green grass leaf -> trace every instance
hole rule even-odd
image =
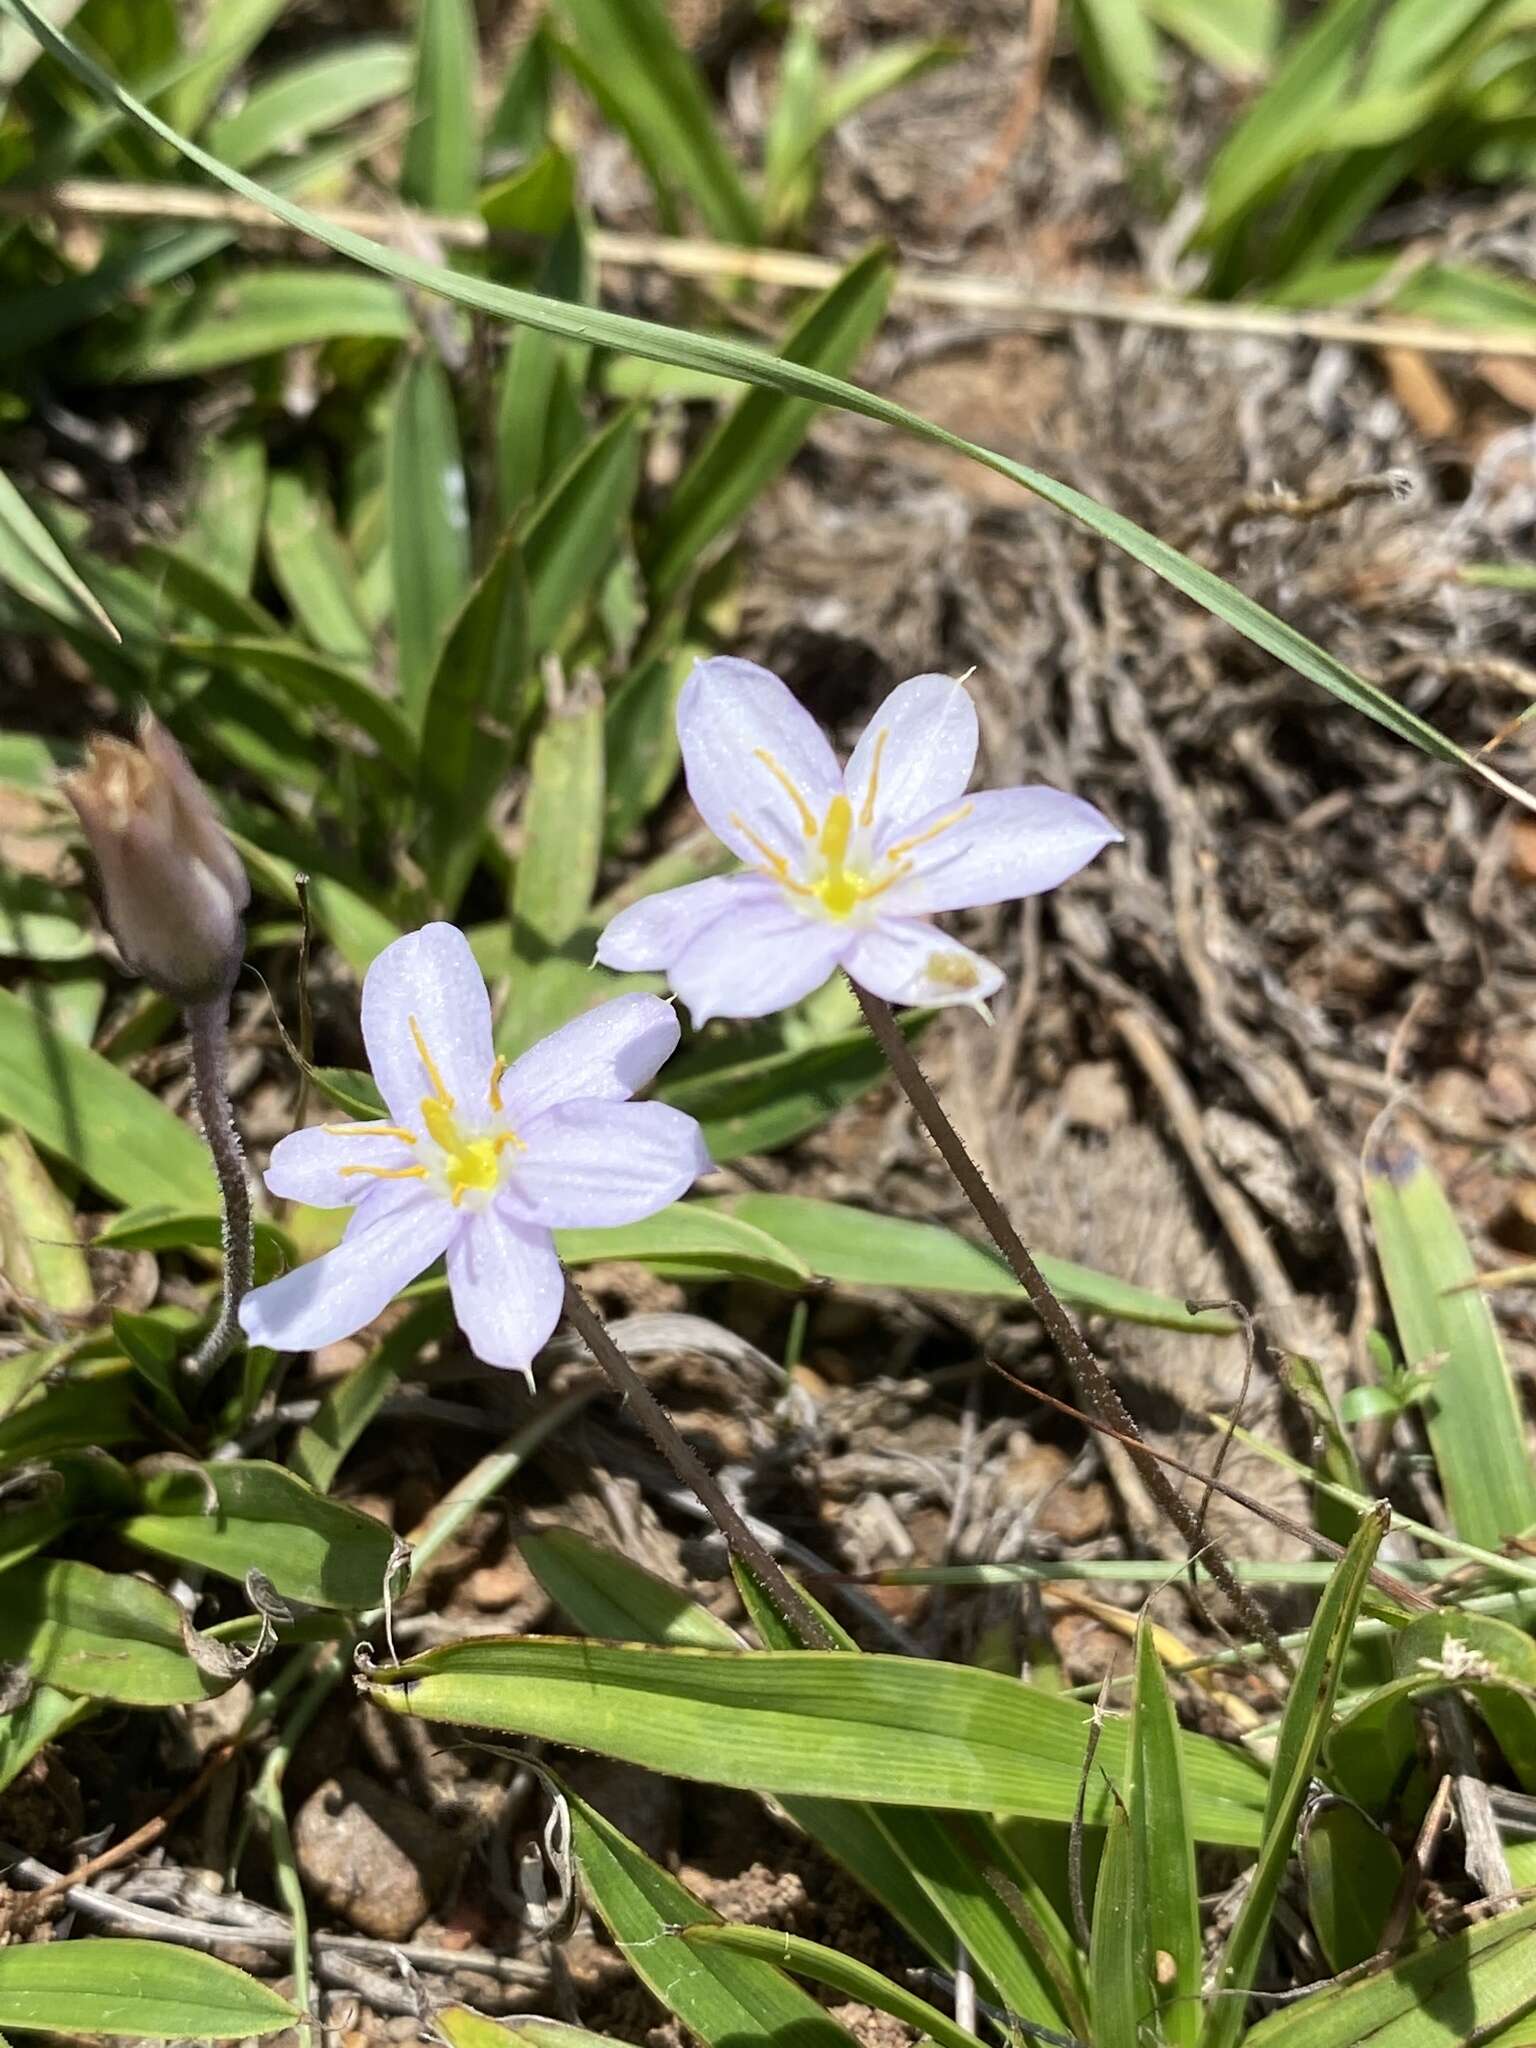
[[[1041,1819],[1069,1820],[1075,1808],[1087,1736],[1088,1708],[989,1671],[888,1656],[833,1657],[811,1652],[713,1652],[598,1645],[547,1639],[484,1639],[430,1650],[401,1666],[380,1668],[369,1680],[368,1693],[390,1711],[569,1743],[669,1773],[761,1791],[988,1812],[997,1809]],[[1199,1839],[1252,1847],[1258,1841],[1263,1774],[1239,1755],[1197,1736],[1183,1738],[1192,1823]],[[1099,1759],[1110,1774],[1125,1768],[1125,1729],[1111,1725],[1100,1744]],[[1089,1821],[1102,1824],[1108,1804],[1101,1782],[1088,1801]],[[638,1693],[647,1699],[643,1715],[633,1708]]]
[[[1333,1708],[1353,1627],[1369,1583],[1370,1570],[1391,1515],[1382,1504],[1365,1517],[1319,1603],[1304,1652],[1293,1679],[1279,1733],[1264,1816],[1259,1859],[1220,1958],[1209,2008],[1199,2039],[1201,2048],[1232,2048],[1244,2032],[1244,1995],[1253,1985],[1268,1937],[1272,1913],[1295,1851],[1298,1826],[1332,1722]]]
[[[697,1201],[679,1202],[637,1223],[605,1228],[560,1230],[555,1233],[560,1255],[571,1265],[618,1259],[637,1260],[679,1278],[733,1276],[754,1279],[779,1287],[797,1288],[813,1278],[809,1264],[772,1234]]]
[[[117,1534],[140,1549],[241,1582],[252,1567],[261,1570],[283,1598],[358,1615],[379,1605],[395,1542],[391,1531],[372,1517],[322,1496],[296,1474],[260,1460],[212,1461],[191,1470],[166,1471],[143,1482],[141,1509],[119,1525]]]
[[[418,722],[423,715],[446,631],[468,592],[470,573],[466,488],[451,387],[443,367],[434,355],[421,353],[408,362],[395,398],[388,443],[389,534],[400,694],[407,713]]]
[[[78,626],[90,633],[105,632],[114,642],[122,638],[103,607],[87,586],[49,530],[8,477],[0,471],[0,582],[14,589],[53,618]]]
[[[767,1232],[798,1254],[818,1277],[849,1284],[1024,1299],[1022,1289],[996,1253],[942,1226],[887,1216],[840,1203],[793,1195],[750,1194],[717,1198],[722,1211]],[[1212,1312],[1192,1317],[1179,1301],[1044,1253],[1036,1259],[1052,1288],[1073,1307],[1121,1320],[1195,1333],[1228,1334],[1233,1327],[1228,1319]]]
[[[1131,1724],[1131,1771],[1124,1791],[1130,1820],[1148,1957],[1167,1956],[1172,1972],[1149,1973],[1138,1995],[1140,2006],[1155,2002],[1166,2048],[1193,2048],[1199,2032],[1203,1955],[1194,1842],[1189,1822],[1178,1724],[1145,1610],[1136,1635],[1136,1663]]]
[[[0,2025],[52,2033],[112,2035],[168,2040],[227,2039],[266,2035],[295,2024],[300,2016],[291,2002],[263,1983],[215,1958],[157,1941],[89,1937],[65,1942],[25,1943],[0,1950]]]
[[[1131,1818],[1121,1803],[1109,1810],[1106,1836],[1095,1889],[1088,1972],[1092,1989],[1093,2048],[1140,2048],[1142,2017],[1151,2001],[1151,1984],[1145,1940],[1144,1902],[1141,1898]]]
[[[529,596],[528,638],[532,652],[537,655],[556,645],[580,608],[595,603],[598,590],[629,517],[639,476],[641,415],[630,406],[589,439],[556,478],[530,516],[522,537]]]
[[[767,1927],[725,1924],[687,1926],[683,1937],[689,1946],[706,1957],[716,1952],[757,1958],[894,2017],[943,2048],[980,2048],[978,2038],[923,1999],[896,1984],[869,1965],[828,1946]]]
[[[576,307],[480,279],[384,246],[333,224],[210,155],[153,113],[48,24],[30,0],[0,0],[0,7],[28,24],[49,51],[97,94],[230,189],[267,207],[275,216],[377,272],[582,344],[595,344],[840,407],[969,457],[1067,514],[1121,550],[1276,659],[1432,757],[1459,765],[1528,809],[1536,811],[1536,799],[1308,639],[1209,570],[1080,491],[948,431],[879,396],[820,371],[785,361],[748,344],[693,333],[597,309]]]
[[[20,1126],[45,1151],[68,1162],[99,1191],[125,1206],[159,1203],[206,1207],[217,1197],[213,1174],[202,1139],[111,1063],[57,1031],[37,1010],[0,988],[0,1114]]]
[[[95,1305],[95,1290],[84,1251],[79,1244],[74,1210],[47,1171],[24,1131],[0,1127],[0,1269],[23,1303],[34,1302],[60,1315],[88,1316]],[[0,1537],[3,1541],[4,1519],[0,1516]]]
[[[753,243],[759,236],[758,215],[714,117],[707,90],[695,62],[677,40],[660,0],[557,0],[553,11],[574,35],[583,63],[572,67],[631,140],[665,200],[678,189],[685,191],[712,232],[724,240]]]
[[[261,77],[235,112],[211,121],[204,137],[214,154],[236,163],[254,164],[274,154],[302,147],[317,135],[404,93],[414,70],[411,52],[400,39],[348,37],[342,47],[299,60]]]
[[[369,661],[372,655],[372,638],[359,597],[356,570],[337,527],[329,499],[310,478],[295,471],[276,471],[270,481],[264,538],[267,558],[273,577],[303,632],[321,652],[343,661]]]
[[[825,1123],[845,1104],[862,1096],[888,1076],[884,1056],[863,1026],[815,1043],[729,1060],[683,1057],[664,1073],[656,1094],[699,1120],[712,1157],[722,1163],[748,1154],[775,1150]],[[668,878],[665,886],[677,886],[690,877]]]
[[[92,1701],[65,1694],[46,1684],[35,1684],[21,1705],[0,1716],[0,1792],[12,1784],[40,1749],[96,1710]]]
[[[516,949],[525,961],[557,946],[579,927],[592,900],[600,863],[603,826],[603,709],[600,697],[591,692],[550,713],[532,748],[528,787],[521,814],[522,846],[514,874],[511,904]]]
[[[1378,1126],[1367,1148],[1363,1183],[1406,1368],[1433,1372],[1433,1389],[1424,1408],[1425,1421],[1448,1511],[1458,1534],[1467,1541],[1494,1549],[1536,1522],[1536,1479],[1526,1447],[1518,1399],[1488,1302],[1477,1289],[1460,1284],[1475,1279],[1476,1269],[1469,1247],[1431,1164],[1391,1123]]]
[[[411,121],[401,172],[401,196],[428,210],[462,214],[472,207],[478,175],[478,127],[476,110],[477,30],[471,0],[417,0],[416,76]]]
[[[301,346],[321,344],[345,337],[401,342],[412,333],[409,313],[398,292],[382,280],[361,276],[350,270],[315,267],[304,269],[263,268],[240,271],[200,288],[186,302],[162,294],[136,322],[104,332],[82,349],[81,375],[108,383],[162,382],[206,373]]]
[[[318,711],[330,722],[364,735],[399,775],[415,778],[418,744],[411,726],[395,702],[381,696],[362,672],[332,657],[315,653],[296,640],[227,635],[218,637],[176,636],[169,643],[173,651],[193,662],[237,672],[251,670],[277,685],[280,692],[307,711]]]
[[[586,1896],[643,1982],[707,2048],[744,2048],[745,2043],[770,2039],[803,2048],[852,2048],[852,2037],[782,1973],[764,1960],[721,1952],[701,1955],[682,1938],[681,1930],[699,1923],[715,1924],[719,1917],[649,1859],[595,1810],[566,1788],[573,1851]]]
[[[1309,1918],[1331,1972],[1337,1973],[1354,1968],[1378,1953],[1402,1877],[1402,1859],[1387,1834],[1354,1805],[1339,1801],[1321,1806],[1307,1821],[1301,1844]]]

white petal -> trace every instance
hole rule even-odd
[[[787,1008],[821,986],[837,965],[852,934],[848,926],[804,916],[775,888],[769,888],[756,901],[707,927],[678,957],[668,972],[673,988],[687,1006],[696,1028],[715,1017],[753,1018]]]
[[[323,1208],[353,1207],[378,1184],[371,1173],[343,1172],[347,1168],[405,1169],[416,1163],[412,1147],[394,1137],[367,1134],[368,1125],[348,1123],[333,1130],[320,1125],[292,1132],[277,1143],[263,1178],[269,1191],[275,1196]]]
[[[857,822],[869,824],[880,837],[898,837],[899,823],[955,801],[964,793],[974,768],[978,744],[978,721],[973,701],[962,682],[939,674],[924,674],[902,683],[889,695],[871,719],[848,764],[844,782]],[[878,759],[875,798],[864,814]]]
[[[844,964],[851,977],[864,988],[894,1004],[933,1007],[984,1003],[1002,984],[1004,977],[996,965],[958,943],[933,925],[914,919],[887,918],[859,935]]]
[[[838,761],[817,723],[776,676],[754,664],[728,657],[699,662],[679,695],[677,726],[690,796],[713,833],[753,868],[765,865],[765,847],[796,865],[817,835],[831,799],[843,789]]]
[[[618,913],[606,927],[598,943],[596,957],[600,964],[622,972],[666,970],[674,958],[709,924],[735,907],[748,896],[779,888],[755,875],[735,875],[711,878],[646,897]]]
[[[911,822],[895,843],[920,841],[900,856],[911,863],[911,872],[887,892],[881,907],[899,915],[945,911],[1009,901],[1051,890],[1077,872],[1107,845],[1120,840],[1119,831],[1087,801],[1046,786],[979,792],[947,812],[940,811]]]
[[[377,1317],[392,1299],[444,1251],[461,1222],[446,1200],[409,1189],[381,1186],[360,1204],[341,1243],[328,1253],[247,1294],[239,1309],[240,1324],[250,1341],[281,1351],[306,1351],[353,1334]]]
[[[562,1309],[564,1278],[548,1229],[516,1221],[494,1206],[471,1218],[449,1249],[447,1269],[455,1316],[476,1357],[490,1365],[523,1371],[532,1383],[532,1360],[554,1330]]]
[[[483,978],[462,931],[439,921],[394,941],[375,958],[365,977],[362,1000],[362,1028],[372,1072],[392,1118],[403,1123],[419,1121],[419,1101],[434,1092],[434,1083],[415,1042],[411,1019],[447,1090],[466,1114],[485,1111],[493,1059],[490,1003]]]
[[[512,1176],[517,1192],[549,1228],[611,1227],[648,1217],[678,1199],[711,1164],[696,1120],[661,1103],[570,1102],[551,1109],[524,1133],[527,1152],[518,1154]]]
[[[502,1079],[501,1092],[509,1125],[526,1139],[528,1125],[559,1102],[586,1100],[622,1102],[648,1083],[675,1049],[681,1032],[674,1006],[658,996],[639,993],[617,997],[594,1007],[548,1035],[519,1058]]]

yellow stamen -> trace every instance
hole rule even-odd
[[[933,841],[973,813],[973,804],[966,803],[924,831],[894,844],[886,850],[885,859],[898,860],[918,847]]]
[[[368,1176],[385,1180],[422,1179],[428,1178],[428,1170],[425,1166],[417,1165],[405,1167],[387,1168],[358,1164],[349,1164],[338,1169],[340,1177]]]
[[[328,1124],[322,1127],[327,1135],[350,1137],[385,1137],[414,1146],[418,1140],[416,1134],[404,1127],[375,1121],[346,1124]]]
[[[499,1085],[508,1067],[508,1062],[503,1056],[498,1056],[494,1063],[489,1082],[489,1105],[493,1112],[500,1113],[504,1108]]]
[[[766,766],[788,795],[798,810],[803,832],[807,839],[815,839],[817,832],[816,819],[806,800],[777,759],[766,749],[759,748],[754,750],[755,757]]]
[[[868,828],[873,824],[883,752],[889,736],[889,728],[882,728],[876,737],[871,764],[869,782],[858,820],[861,827]]]
[[[444,1108],[451,1111],[454,1106],[454,1099],[444,1083],[440,1072],[428,1049],[416,1018],[413,1014],[408,1020],[409,1026],[418,1055],[430,1079],[435,1097]]]
[[[773,878],[793,893],[805,896],[814,893],[792,877],[786,857],[776,851],[744,822],[739,815],[733,813],[729,821],[753,846],[767,865]]]

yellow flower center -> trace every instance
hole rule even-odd
[[[508,1147],[524,1150],[523,1142],[510,1130],[466,1134],[455,1116],[456,1104],[427,1046],[415,1016],[408,1020],[416,1051],[431,1084],[431,1093],[420,1099],[419,1110],[427,1134],[442,1156],[438,1164],[453,1206],[460,1207],[467,1193],[492,1193],[500,1183],[501,1171],[500,1153]],[[414,1147],[418,1141],[417,1133],[403,1127],[380,1122],[325,1126],[329,1134],[353,1137],[387,1137]],[[352,1163],[339,1169],[343,1177],[364,1176],[382,1179],[430,1179],[432,1170],[424,1163],[387,1168]],[[499,1085],[507,1063],[498,1056],[489,1076],[487,1095],[489,1111],[499,1115],[503,1107]]]
[[[970,814],[972,805],[964,804],[922,832],[892,845],[877,857],[866,837],[873,827],[880,766],[889,731],[882,729],[876,736],[869,783],[857,819],[857,843],[852,802],[845,793],[832,797],[820,822],[805,797],[779,761],[767,749],[754,749],[754,754],[788,796],[796,809],[804,842],[795,860],[769,843],[734,813],[730,821],[762,857],[761,873],[778,882],[788,894],[836,922],[847,922],[862,905],[882,895],[912,871],[911,852],[941,835]]]

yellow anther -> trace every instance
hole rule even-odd
[[[365,1176],[388,1180],[423,1179],[428,1178],[428,1168],[420,1165],[391,1168],[376,1167],[363,1164],[349,1164],[338,1169],[340,1177]]]
[[[898,860],[918,847],[932,842],[973,813],[973,804],[966,803],[939,820],[924,831],[894,844],[885,851],[885,859],[894,861]]]
[[[882,728],[875,739],[868,786],[860,812],[859,821],[861,827],[868,828],[873,825],[882,758],[889,735],[889,728]]]
[[[499,1086],[508,1066],[508,1061],[499,1055],[494,1062],[490,1078],[488,1093],[489,1105],[493,1112],[500,1113],[504,1107]]]
[[[755,757],[766,766],[790,798],[798,810],[803,832],[807,839],[815,839],[818,830],[815,816],[806,800],[777,759],[766,749],[759,748],[754,750]]]
[[[431,1082],[434,1095],[445,1109],[452,1110],[454,1101],[427,1046],[416,1018],[413,1014],[408,1020],[415,1048]]]
[[[786,857],[774,849],[747,825],[738,814],[732,813],[730,822],[752,845],[766,864],[773,878],[793,893],[805,896],[814,893],[793,877]]]
[[[375,1121],[345,1124],[328,1124],[322,1127],[327,1135],[347,1137],[385,1137],[414,1146],[417,1141],[417,1134],[404,1127]]]
[[[980,978],[977,966],[966,954],[956,951],[952,952],[935,952],[929,955],[926,966],[929,978],[940,986],[960,991],[976,988]]]

